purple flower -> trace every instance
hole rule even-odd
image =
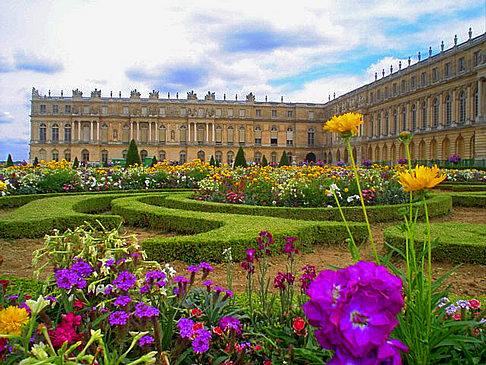
[[[123,311],[116,311],[112,313],[111,312],[109,319],[110,326],[111,325],[124,325],[126,324],[129,317],[129,314]]]
[[[83,277],[87,277],[95,270],[89,264],[85,262],[80,259],[78,259],[78,261],[72,266],[72,270],[76,272],[81,276]]]
[[[177,325],[179,328],[180,332],[180,336],[183,338],[191,338],[194,333],[193,329],[194,321],[190,319],[186,318],[182,318],[178,321]]]
[[[136,282],[136,276],[128,271],[124,271],[119,273],[117,277],[113,282],[113,283],[118,289],[123,291],[127,291],[134,286],[135,286]]]
[[[299,279],[301,282],[301,290],[304,292],[308,289],[311,283],[316,277],[316,273],[315,266],[311,265],[306,266],[302,268],[303,273],[301,277]]]
[[[446,308],[445,310],[448,315],[453,315],[458,309],[459,308],[452,304],[447,307]]]
[[[112,293],[114,287],[112,286],[114,285],[107,285],[103,291],[103,294],[108,295]]]
[[[19,296],[17,295],[10,295],[12,296],[8,296],[6,299],[6,300],[11,301],[12,301],[19,298]]]
[[[132,299],[128,296],[118,296],[114,301],[114,305],[116,306],[120,306],[125,307],[128,303],[132,301]]]
[[[104,265],[105,267],[109,267],[113,265],[115,262],[115,260],[113,259],[109,259],[111,260],[107,260]]]
[[[148,284],[152,282],[152,281],[156,281],[157,282],[161,280],[165,280],[166,278],[166,274],[163,272],[159,270],[155,270],[157,271],[151,271],[147,272],[146,277],[146,283]]]
[[[187,277],[181,276],[175,276],[173,279],[174,282],[179,283],[185,283],[189,282],[189,279],[185,278]]]
[[[199,271],[199,267],[194,265],[190,265],[192,266],[188,266],[187,271],[193,273],[197,273]]]
[[[193,351],[199,353],[204,353],[208,351],[209,349],[209,341],[211,337],[211,333],[207,330],[205,329],[201,329],[196,332],[196,337],[192,342]]]
[[[210,272],[214,270],[212,266],[209,263],[203,262],[199,264],[199,268],[203,270],[203,272]]]
[[[210,286],[214,283],[213,282],[212,280],[205,280],[207,281],[203,281],[202,284],[203,285],[207,287],[212,287]]]
[[[469,301],[465,300],[457,300],[456,302],[456,306],[457,306],[464,309],[468,309],[470,308]]]
[[[234,294],[233,292],[229,290],[226,290],[224,291],[226,295],[224,296],[231,298],[233,298]]]
[[[223,331],[227,332],[231,329],[235,330],[236,333],[240,334],[241,332],[241,324],[239,320],[238,319],[231,316],[226,316],[222,318],[221,318],[219,322],[220,327]]]
[[[154,342],[154,338],[148,335],[145,335],[139,339],[139,346],[142,347],[152,344]]]
[[[66,289],[71,290],[74,286],[82,290],[86,285],[86,280],[82,277],[76,272],[69,269],[60,269],[55,271],[55,274],[57,282],[57,287]]]
[[[213,290],[216,292],[220,293],[225,291],[225,289],[219,286],[214,286]]]
[[[151,317],[158,316],[160,312],[157,308],[149,306],[142,302],[140,302],[136,304],[135,309],[135,315],[140,318],[147,317]]]
[[[145,285],[141,287],[140,288],[139,290],[141,294],[146,293],[150,290],[150,285]]]
[[[57,302],[57,298],[56,298],[52,296],[47,296],[43,298],[45,299],[43,300],[47,300],[51,302]]]
[[[281,290],[285,290],[287,286],[288,285],[292,285],[295,279],[295,277],[290,273],[286,273],[284,274],[280,272],[278,272],[278,273],[274,280],[274,288],[277,288]]]

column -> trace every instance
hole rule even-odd
[[[209,144],[209,123],[206,122],[206,128],[205,143],[208,144]]]
[[[98,143],[100,140],[100,121],[98,121],[97,124],[97,137],[96,139]]]
[[[451,113],[451,122],[453,123],[457,122],[456,114],[455,114],[457,109],[456,106],[456,90],[453,90],[452,93]]]
[[[148,141],[149,145],[152,141],[152,132],[151,125],[152,127],[152,123],[150,120],[149,125],[149,130]]]
[[[483,84],[482,79],[479,79],[478,82],[478,117],[481,118],[482,118],[483,114],[482,99],[482,90]]]
[[[212,143],[215,144],[215,126],[213,122],[212,127]]]
[[[194,141],[193,139],[194,144],[197,144],[197,136],[196,131],[197,129],[197,125],[198,124],[194,123]]]
[[[133,138],[134,140],[133,131],[133,122],[130,121],[130,142]]]
[[[159,135],[158,122],[155,122],[155,141],[158,145],[159,141]],[[167,131],[166,134],[167,135]],[[166,137],[167,140],[167,136]]]
[[[140,130],[139,121],[136,121],[136,142],[139,143],[140,141]]]
[[[90,135],[90,143],[92,143],[94,139],[94,121],[91,122]]]
[[[78,129],[78,142],[82,141],[81,140],[81,131],[82,125],[80,121],[77,121]]]

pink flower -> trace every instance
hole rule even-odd
[[[470,301],[469,299],[469,304],[471,308],[476,309],[482,308],[481,307],[481,302],[479,300],[475,299],[471,299]]]

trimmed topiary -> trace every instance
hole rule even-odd
[[[283,151],[279,164],[279,167],[285,166],[289,166],[290,165],[288,159],[286,152],[287,151]]]
[[[141,159],[138,150],[138,148],[134,139],[132,139],[130,143],[129,148],[127,154],[125,167],[134,166],[132,165],[138,164],[136,165],[141,165]]]
[[[215,160],[213,155],[212,154],[210,160],[209,164],[212,166],[216,166]]]
[[[36,156],[33,163],[33,167],[37,167],[39,163],[38,158],[37,156]]]
[[[7,160],[6,167],[10,167],[13,166],[13,161],[11,155],[12,154],[9,154]]]
[[[263,167],[264,167],[268,166],[268,162],[265,155],[263,155],[260,165]]]
[[[247,167],[247,163],[244,152],[242,147],[240,146],[238,150],[237,154],[235,158],[233,168],[242,167],[246,168]]]
[[[73,163],[72,167],[73,169],[77,169],[79,166],[79,161],[77,157],[78,156],[76,156]]]

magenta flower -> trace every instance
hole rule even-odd
[[[204,353],[208,351],[210,346],[209,341],[211,337],[211,333],[207,330],[203,328],[199,329],[196,333],[196,337],[192,342],[193,351],[197,353]]]
[[[239,320],[238,319],[231,316],[226,316],[222,318],[221,318],[219,322],[220,327],[223,331],[227,332],[231,329],[233,329],[236,333],[240,334],[241,332],[241,324]]]

